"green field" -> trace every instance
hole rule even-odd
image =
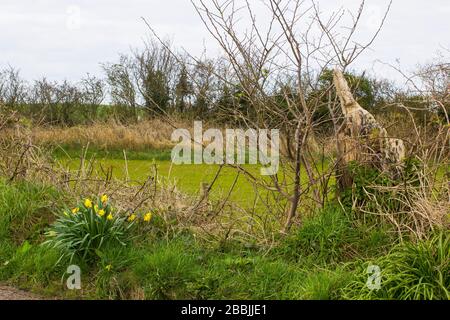
[[[94,175],[103,176],[108,170],[112,170],[113,177],[120,180],[128,180],[140,183],[144,182],[148,176],[153,176],[156,172],[160,180],[171,185],[175,184],[178,190],[189,195],[198,195],[204,183],[208,184],[212,183],[221,165],[211,164],[185,164],[177,165],[172,163],[170,159],[170,150],[127,151],[115,150],[84,149],[79,146],[63,146],[53,152],[54,157],[69,170],[76,170],[80,168],[81,155],[85,153],[85,159],[94,162]],[[224,166],[221,170],[211,190],[210,195],[211,200],[223,199],[229,195],[229,200],[245,208],[250,208],[255,204],[257,208],[264,206],[258,199],[257,194],[264,197],[268,192],[262,187],[256,187],[249,177],[235,168]],[[268,176],[264,177],[260,176],[260,165],[245,164],[241,167],[258,179],[271,180]],[[307,173],[302,169],[301,174],[302,181],[308,181]],[[280,173],[278,178],[281,183],[283,178]],[[237,180],[231,191],[236,178]],[[333,185],[334,181],[329,184]]]
[[[86,158],[93,160],[95,170],[94,175],[102,176],[102,171],[111,170],[114,178],[122,180],[128,179],[132,181],[143,182],[150,176],[157,174],[158,178],[169,184],[175,184],[179,191],[192,195],[198,194],[203,183],[210,184],[214,179],[220,167],[219,165],[199,164],[185,164],[177,165],[172,163],[170,159],[170,152],[150,150],[146,153],[142,152],[133,152],[127,153],[127,161],[125,161],[123,153],[119,152],[90,152]],[[242,173],[238,175],[238,170],[230,167],[223,167],[211,190],[211,199],[218,199],[227,196],[234,183],[235,179],[237,178],[236,184],[230,194],[229,200],[237,203],[243,206],[252,205],[255,199],[255,193],[254,186]],[[78,151],[71,149],[68,153],[59,151],[56,155],[59,161],[69,170],[78,170],[80,165],[80,158],[81,150]],[[255,175],[259,175],[259,165],[243,165],[242,167],[246,170]]]
[[[128,174],[129,180],[141,182],[145,181],[147,177],[155,173],[155,168],[157,168],[158,177],[168,182],[175,183],[180,191],[190,194],[196,194],[200,189],[202,183],[211,183],[216,175],[219,165],[208,165],[204,164],[196,165],[173,165],[171,161],[129,160],[126,162],[122,159],[98,159],[95,163],[97,173],[100,174],[100,167],[107,169],[112,168],[113,172],[113,177],[119,179],[126,179]],[[213,188],[213,194],[218,196],[226,194],[233,184],[237,171],[232,168],[223,168]],[[252,197],[253,189],[252,185],[241,175],[238,179],[235,188],[232,192],[231,199],[235,200],[244,201],[248,200]],[[77,169],[79,165],[79,160],[71,160],[66,163],[70,169]],[[255,171],[258,168],[246,168]]]

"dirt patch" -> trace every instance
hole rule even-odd
[[[0,285],[0,300],[40,300],[40,297],[31,293],[21,290],[8,286],[6,286]]]

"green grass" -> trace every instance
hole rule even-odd
[[[348,213],[338,206],[331,206],[331,205],[304,219],[302,228],[292,231],[291,233],[277,250],[281,254],[296,261],[308,260],[313,262],[317,265],[325,266],[331,264],[349,261],[360,258],[365,258],[377,256],[387,252],[387,250],[394,241],[387,230],[383,226],[361,224]]]
[[[60,275],[61,267],[54,266],[59,257],[58,251],[45,249],[38,245],[42,241],[45,230],[54,218],[52,209],[62,205],[62,196],[58,191],[51,187],[25,182],[8,183],[0,178],[0,281],[18,283],[23,287],[30,289],[36,288],[41,290],[45,287],[54,287],[50,283],[50,279]]]
[[[23,288],[34,290],[42,294],[69,297],[100,298],[122,298],[139,297],[149,299],[278,299],[287,299],[336,297],[338,286],[336,280],[342,272],[334,266],[322,277],[316,277],[317,267],[311,264],[294,261],[283,256],[265,252],[260,249],[248,249],[237,243],[226,245],[207,245],[199,242],[188,233],[180,234],[167,241],[156,234],[137,238],[132,246],[125,248],[116,247],[102,252],[97,262],[91,266],[79,261],[72,262],[81,266],[83,277],[83,292],[75,292],[64,289],[65,270],[70,263],[66,259],[59,262],[60,252],[42,245],[41,235],[48,224],[42,226],[37,230],[30,224],[25,224],[20,234],[29,236],[21,238],[21,242],[13,241],[11,235],[15,231],[8,228],[9,219],[1,219],[7,230],[6,236],[0,240],[0,281],[5,281]],[[3,200],[2,218],[13,209],[14,218],[44,215],[61,196],[51,188],[22,183],[7,184],[3,183],[0,189],[0,196]],[[22,199],[22,206],[17,207],[15,199]],[[27,198],[33,199],[26,203]]]
[[[105,170],[112,169],[114,178],[123,180],[127,178],[127,168],[128,170],[128,178],[133,181],[144,182],[149,175],[154,175],[156,165],[158,177],[164,181],[174,183],[180,191],[192,195],[198,194],[201,188],[202,183],[210,183],[213,181],[219,166],[203,164],[195,165],[184,164],[180,165],[173,165],[171,161],[143,160],[127,160],[127,167],[124,159],[100,159],[95,161],[95,166],[98,175],[102,175],[100,167]],[[254,199],[254,192],[253,185],[241,174],[229,199],[235,201],[243,205],[253,203]],[[212,190],[212,199],[217,199],[227,195],[232,186],[237,173],[233,168],[224,167]],[[74,159],[64,161],[66,167],[72,170],[77,170],[79,166],[79,160]],[[247,166],[247,169],[257,173],[257,167]]]
[[[26,239],[35,240],[43,236],[43,230],[53,219],[53,208],[61,204],[62,199],[60,195],[54,188],[37,184],[27,183],[29,182],[9,183],[0,179],[0,239],[8,239],[20,243]]]
[[[134,276],[141,280],[145,289],[145,298],[152,299],[306,299],[326,299],[338,297],[338,290],[342,285],[347,283],[350,276],[340,269],[321,270],[314,266],[288,261],[278,256],[263,255],[261,251],[255,250],[251,251],[236,247],[232,250],[221,251],[216,248],[206,248],[188,237],[174,239],[169,242],[160,242],[143,254],[142,258],[134,264],[132,268]]]
[[[20,285],[21,287],[33,290],[41,291],[44,287],[51,291],[60,286],[58,282],[64,273],[65,266],[64,263],[57,264],[60,255],[58,251],[45,248],[37,244],[31,244],[26,240],[21,246],[10,246],[9,249],[2,248],[3,257],[2,265],[0,268],[0,280]],[[7,242],[3,242],[2,245],[7,245]]]
[[[108,159],[112,160],[117,159],[124,159],[124,150],[99,148],[94,146],[89,146],[88,150],[84,150],[85,146],[79,145],[60,145],[51,149],[53,157],[58,159],[71,158],[75,159],[80,158],[81,154],[85,153],[86,158]],[[147,150],[126,150],[125,154],[128,160],[142,160],[171,161],[171,149],[149,149]]]
[[[450,300],[450,234],[445,229],[441,232],[438,232],[428,240],[422,240],[415,244],[407,242],[395,246],[389,254],[380,257],[371,261],[365,262],[357,261],[355,271],[359,276],[342,289],[343,296],[347,298],[358,299],[391,299],[414,300],[429,300],[433,299]],[[380,290],[369,290],[366,285],[367,277],[365,271],[369,265],[376,265],[380,267],[382,280]]]

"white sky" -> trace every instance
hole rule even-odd
[[[88,73],[101,75],[100,62],[114,61],[120,53],[127,53],[131,47],[139,47],[148,31],[140,17],[145,17],[158,33],[173,40],[174,44],[182,47],[195,55],[201,54],[205,43],[209,52],[217,50],[214,41],[207,33],[189,0],[41,0],[0,0],[0,68],[10,65],[20,68],[23,77],[30,80],[45,76],[52,80],[68,79],[76,81]],[[411,69],[419,62],[430,61],[436,51],[443,47],[450,48],[450,0],[393,0],[391,11],[383,29],[371,50],[362,56],[354,67],[370,70],[389,78],[398,79],[397,75],[392,70],[373,64],[376,59],[395,64],[398,58],[403,68]],[[374,23],[380,20],[388,0],[366,0],[368,19],[362,24],[361,31],[362,36],[369,35],[373,28]],[[321,0],[321,9],[325,14],[341,5],[356,9],[358,0]],[[265,19],[258,15],[257,19]],[[255,2],[260,0],[249,0]]]

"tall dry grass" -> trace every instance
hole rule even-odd
[[[124,125],[115,123],[95,123],[90,125],[70,127],[35,127],[31,129],[31,135],[34,142],[39,145],[66,145],[83,146],[88,144],[103,149],[122,149],[133,150],[164,149],[171,148],[174,144],[171,140],[171,135],[174,128],[166,122],[158,119],[141,121],[137,124]],[[185,127],[189,124],[177,123],[176,125],[180,127]]]
[[[414,160],[416,164],[413,172],[415,176],[413,179],[403,178],[404,181],[390,187],[371,185],[366,188],[377,191],[373,193],[366,190],[366,195],[373,209],[368,212],[364,206],[360,209],[364,212],[377,215],[395,226],[401,238],[412,235],[416,239],[425,239],[437,229],[450,230],[450,124],[443,120],[433,122],[424,126],[418,125],[413,115],[407,108],[403,106],[404,113],[390,118],[386,117],[382,119],[395,137],[400,137],[406,142],[407,150],[407,156]],[[379,204],[379,195],[387,197],[399,203],[400,211],[390,211],[384,206]]]

